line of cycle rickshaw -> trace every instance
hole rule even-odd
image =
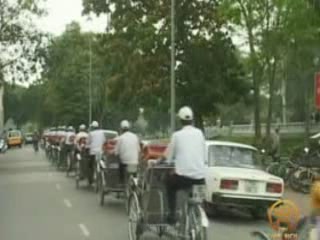
[[[173,171],[173,166],[165,164],[154,164],[155,160],[161,156],[166,148],[166,144],[158,143],[146,143],[142,144],[142,153],[138,165],[128,166],[125,179],[122,183],[120,179],[119,168],[119,160],[113,153],[114,148],[116,143],[116,139],[110,139],[104,144],[102,156],[96,156],[95,166],[91,166],[85,146],[85,142],[81,143],[81,151],[73,157],[73,153],[63,157],[63,146],[58,143],[52,144],[46,143],[45,150],[47,158],[57,169],[66,171],[67,177],[73,174],[77,189],[81,188],[83,181],[87,181],[89,185],[94,182],[95,191],[99,197],[99,204],[102,206],[106,204],[106,195],[113,195],[115,198],[124,200],[124,207],[128,216],[128,231],[130,240],[138,240],[143,238],[148,232],[156,235],[160,238],[164,236],[171,239],[205,240],[208,238],[207,233],[209,222],[202,205],[205,193],[205,186],[195,186],[191,189],[179,192],[178,195],[177,224],[170,224],[167,220],[168,210],[165,183],[166,176]]]

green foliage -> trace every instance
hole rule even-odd
[[[46,75],[47,80],[46,85],[47,87],[45,99],[45,105],[51,112],[54,124],[74,124],[78,125],[87,122],[88,110],[88,102],[89,56],[90,52],[89,47],[90,37],[93,43],[95,42],[94,35],[90,34],[82,34],[78,23],[72,23],[67,26],[65,33],[61,36],[53,40],[51,46],[49,47],[46,68]]]
[[[147,119],[157,115],[152,113],[156,111],[167,117],[170,99],[169,91],[170,59],[170,1],[146,1],[138,0],[134,2],[126,1],[110,1],[84,0],[85,13],[95,12],[98,16],[103,12],[107,13],[112,8],[112,34],[108,33],[104,40],[104,46],[108,46],[105,54],[108,58],[108,66],[112,66],[107,76],[110,102],[120,109],[133,109],[137,111],[139,107],[143,106],[148,114]],[[215,13],[218,2],[212,0],[208,1],[195,1],[191,4],[187,1],[178,1],[176,7],[177,19],[176,24],[177,28],[176,53],[177,64],[176,69],[177,74],[176,85],[178,106],[189,104],[195,109],[197,124],[202,128],[202,116],[210,115],[217,112],[217,103],[231,103],[237,101],[240,95],[245,95],[248,91],[243,72],[229,35],[222,30],[223,24]],[[168,122],[163,120],[162,124],[150,124],[160,126]]]
[[[9,79],[13,81],[27,81],[31,75],[37,72],[41,63],[42,63],[40,59],[42,55],[44,46],[45,35],[38,31],[34,23],[35,18],[43,15],[44,11],[39,6],[41,1],[37,0],[20,0],[18,1],[2,0],[0,2],[0,49],[2,53],[0,60],[0,75],[2,76],[0,80],[3,82],[5,74],[6,79]]]

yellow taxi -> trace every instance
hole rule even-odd
[[[23,144],[23,139],[21,131],[17,130],[12,130],[8,132],[7,137],[7,143],[9,148],[12,147],[19,146],[21,148]]]

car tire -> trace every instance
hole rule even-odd
[[[207,217],[213,218],[218,216],[218,211],[216,206],[209,202],[205,201],[203,205],[203,209],[204,207],[206,214],[209,216]]]

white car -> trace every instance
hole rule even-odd
[[[117,131],[109,130],[103,130],[104,133],[107,140],[111,139],[115,139],[119,136]]]
[[[206,141],[208,171],[206,178],[207,191],[206,198],[206,203],[209,208],[214,211],[222,207],[231,207],[245,209],[249,210],[253,217],[258,218],[267,213],[267,208],[277,201],[282,198],[284,189],[284,183],[282,179],[263,171],[258,162],[256,157],[258,153],[257,149],[251,146],[229,142],[213,141]]]

